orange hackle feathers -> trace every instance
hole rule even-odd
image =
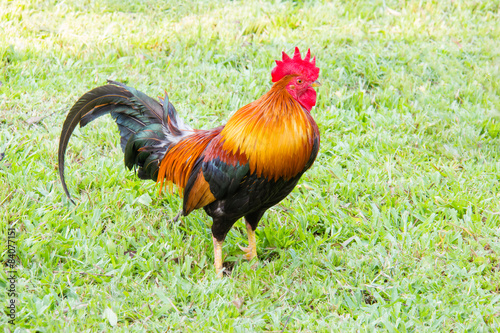
[[[217,136],[205,152],[205,161],[207,161],[218,158],[223,162],[232,166],[236,166],[238,162],[240,166],[248,163],[248,160],[245,155],[238,150],[235,153],[230,150],[226,150],[223,146],[224,146],[224,141],[221,135]]]
[[[221,133],[224,149],[234,154],[241,153],[245,155],[249,162],[250,172],[267,178],[276,180],[281,177],[288,180],[300,173],[310,158],[313,148],[313,138],[318,132],[317,126],[309,113],[304,111],[300,104],[284,89],[293,76],[288,76],[273,85],[270,91],[256,101],[241,108],[230,118]]]
[[[157,179],[157,183],[160,183],[160,194],[165,181],[168,184],[176,184],[180,189],[184,189],[192,172],[194,165],[212,139],[220,133],[221,127],[210,131],[200,130],[195,131],[193,135],[188,136],[177,143],[168,151],[161,161]]]

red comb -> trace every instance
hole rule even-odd
[[[310,50],[309,48],[306,55],[303,60],[299,50],[296,46],[295,51],[293,58],[290,58],[284,51],[282,54],[282,61],[276,60],[277,65],[272,71],[272,82],[277,82],[285,76],[295,74],[305,76],[308,80],[314,81],[318,78],[319,74],[319,68],[315,66],[315,56],[310,61]]]

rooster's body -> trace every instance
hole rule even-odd
[[[222,276],[222,244],[228,232],[235,222],[243,216],[246,221],[250,247],[244,249],[248,260],[256,258],[255,230],[265,211],[279,202],[291,192],[304,172],[312,165],[318,152],[320,140],[318,128],[309,111],[315,105],[316,95],[314,89],[319,70],[310,59],[309,51],[303,61],[297,48],[293,59],[283,53],[283,59],[273,71],[273,86],[270,91],[257,100],[241,108],[228,121],[226,125],[210,130],[195,130],[183,123],[167,96],[159,102],[134,89],[115,82],[95,89],[82,96],[72,108],[64,124],[60,140],[59,155],[60,174],[65,192],[69,195],[64,179],[64,156],[71,134],[79,122],[82,127],[99,116],[110,113],[120,128],[121,145],[125,155],[125,164],[129,169],[138,168],[138,177],[146,179],[176,184],[183,194],[184,198],[182,214],[186,216],[195,209],[203,208],[213,220],[212,228],[217,275]]]

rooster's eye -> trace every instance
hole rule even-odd
[[[304,82],[300,79],[298,79],[297,82],[298,84],[302,84]]]

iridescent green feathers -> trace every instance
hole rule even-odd
[[[112,116],[117,124],[120,131],[122,149],[125,154],[125,165],[130,169],[138,166],[138,174],[139,178],[156,180],[158,171],[159,163],[170,143],[166,138],[171,135],[178,136],[182,134],[179,128],[186,128],[182,121],[177,118],[176,110],[168,100],[168,96],[159,102],[149,97],[143,93],[118,82],[108,81],[110,84],[93,89],[82,96],[71,109],[64,123],[60,139],[58,156],[59,166],[59,172],[66,195],[71,199],[64,177],[65,152],[72,133],[78,124],[82,127],[99,117],[108,114]]]

